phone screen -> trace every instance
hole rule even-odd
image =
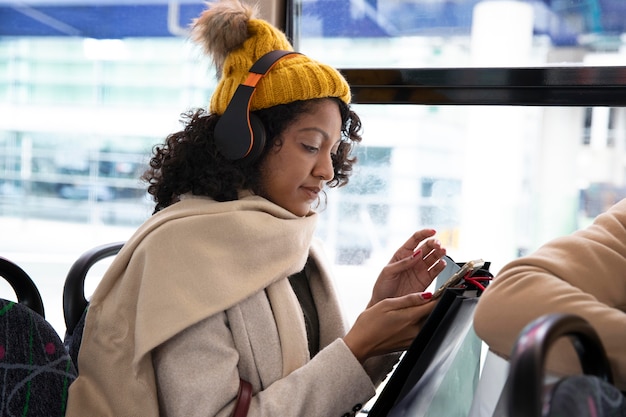
[[[484,265],[484,261],[481,259],[476,259],[478,260],[473,260],[466,263],[457,271],[442,285],[437,289],[433,295],[432,299],[436,299],[442,295],[446,288],[452,287],[460,283],[467,274],[472,272],[480,268]]]

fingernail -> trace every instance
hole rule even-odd
[[[424,292],[420,294],[420,297],[424,300],[430,300],[432,298],[433,294],[430,292]]]
[[[412,254],[412,256],[410,257],[414,258],[421,254],[422,250],[420,249],[416,251]]]

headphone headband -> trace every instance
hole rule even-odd
[[[238,86],[228,106],[215,127],[215,142],[222,155],[230,160],[238,160],[250,157],[255,158],[262,150],[263,144],[255,143],[256,135],[254,124],[251,120],[249,108],[257,84],[262,78],[276,63],[282,59],[300,53],[293,51],[275,50],[265,54],[255,62],[249,70],[249,74],[245,81]],[[253,148],[259,151],[253,153]]]

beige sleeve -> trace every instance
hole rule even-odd
[[[475,316],[475,331],[495,352],[508,357],[520,331],[531,321],[543,314],[555,312],[573,313],[586,318],[598,332],[610,358],[616,383],[620,389],[626,390],[626,265],[626,201],[625,199],[597,218],[593,224],[587,228],[549,242],[530,255],[514,260],[504,267],[481,297]],[[551,353],[548,368],[558,373],[580,373],[577,359],[567,340],[563,340]]]

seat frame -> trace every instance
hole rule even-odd
[[[4,257],[0,257],[0,274],[12,287],[17,297],[18,302],[28,307],[45,318],[45,311],[41,295],[35,284],[27,272],[14,262]]]
[[[66,328],[66,333],[71,335],[88,305],[84,290],[84,285],[86,277],[90,269],[94,264],[103,259],[117,254],[121,249],[125,242],[114,242],[101,245],[93,248],[83,253],[73,264],[68,272],[64,285],[63,294],[63,309]]]

